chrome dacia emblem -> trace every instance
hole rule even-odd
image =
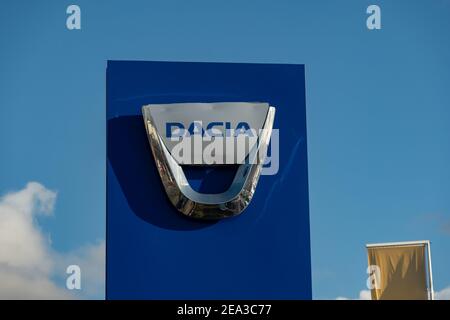
[[[166,192],[172,204],[183,214],[194,218],[209,219],[218,219],[238,215],[248,206],[254,194],[266,154],[271,135],[275,112],[275,108],[266,103],[228,102],[219,103],[192,103],[152,104],[143,106],[142,112],[149,141],[159,174]],[[239,166],[229,189],[221,193],[215,194],[199,193],[191,187],[183,171],[182,165],[196,165],[205,166],[238,164]]]

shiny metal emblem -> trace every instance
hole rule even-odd
[[[275,108],[266,103],[228,102],[219,103],[194,103],[152,104],[143,106],[142,111],[146,129],[153,156],[165,190],[172,204],[183,214],[190,217],[204,219],[219,219],[239,215],[249,204],[254,194],[270,141],[275,112]],[[229,189],[221,193],[211,194],[197,192],[190,186],[182,167],[187,164],[204,166],[237,164],[239,166]],[[205,155],[205,151],[211,149],[211,142],[217,146],[212,154],[213,161]],[[186,143],[191,149],[179,152],[182,143]],[[185,158],[180,158],[181,153]],[[239,150],[245,147],[245,151]]]

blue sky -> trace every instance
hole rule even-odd
[[[38,218],[42,230],[51,236],[53,248],[59,252],[68,252],[105,238],[105,72],[107,59],[183,61],[299,63],[306,65],[308,144],[313,281],[313,297],[333,299],[339,296],[354,298],[365,288],[366,266],[364,243],[426,239],[432,240],[433,269],[436,291],[450,286],[450,142],[450,40],[450,2],[445,0],[425,1],[221,1],[4,1],[0,13],[0,194],[21,189],[30,181],[36,181],[59,193],[52,218]],[[81,7],[82,29],[77,31],[66,30],[66,7],[73,2]],[[366,28],[366,7],[371,4],[379,4],[382,14],[382,30],[370,31]]]

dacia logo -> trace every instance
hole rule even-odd
[[[267,150],[271,139],[275,112],[275,108],[266,102],[218,102],[216,103],[190,103],[150,104],[142,107],[143,117],[155,163],[168,197],[173,206],[183,214],[194,218],[207,219],[219,219],[238,215],[249,205],[254,193],[268,155]],[[228,189],[218,193],[208,193],[200,192],[192,188],[184,172],[186,165],[206,166],[229,165],[237,166],[232,183]]]
[[[252,130],[250,126],[247,122],[239,122],[233,129],[231,122],[221,122],[217,121],[208,123],[205,129],[203,125],[202,121],[194,121],[186,128],[182,123],[178,122],[170,122],[166,123],[166,138],[178,138],[197,135],[212,137],[236,137],[242,134],[252,137],[255,136],[255,130]]]

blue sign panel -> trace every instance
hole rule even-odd
[[[304,66],[288,64],[256,64],[110,61],[107,68],[107,256],[106,291],[107,299],[311,299],[311,267],[310,250]],[[276,108],[273,128],[277,130],[277,147],[272,133],[271,162],[260,177],[252,201],[242,213],[234,217],[217,220],[202,220],[186,217],[173,206],[165,191],[151,151],[141,110],[143,105],[187,102],[265,102]],[[186,168],[186,175],[193,189],[206,193],[218,193],[233,179],[234,167],[226,165],[206,170],[200,167]]]

